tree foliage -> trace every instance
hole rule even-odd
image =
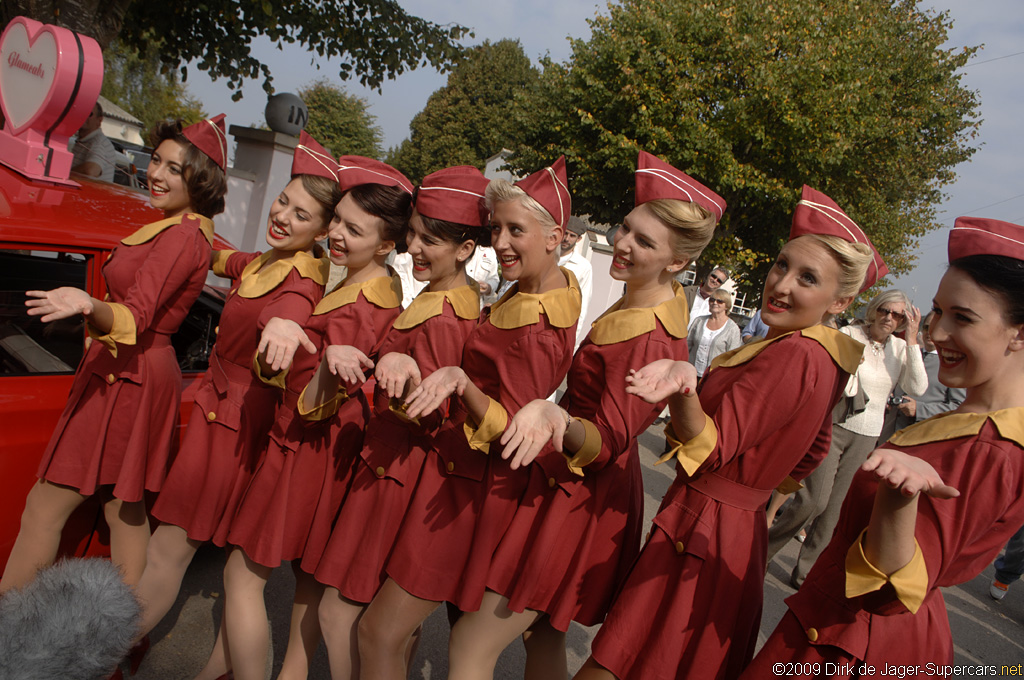
[[[482,170],[487,159],[505,148],[511,148],[516,138],[510,108],[517,92],[536,85],[539,75],[517,40],[504,40],[494,43],[486,42],[467,51],[448,76],[447,84],[433,93],[424,108],[410,123],[411,136],[389,154],[388,161],[411,177],[419,179],[433,171],[453,165],[472,165]]]
[[[577,212],[591,212],[598,221],[618,221],[632,206],[633,173],[639,148],[660,156],[719,191],[730,205],[704,260],[727,263],[748,274],[747,290],[756,290],[788,232],[792,210],[805,183],[829,194],[867,231],[895,274],[909,270],[912,260],[909,250],[920,236],[935,226],[935,206],[941,199],[941,188],[954,178],[952,167],[973,155],[971,143],[979,124],[977,95],[961,86],[958,71],[977,48],[942,49],[950,23],[947,15],[918,10],[916,0],[733,0],[622,0],[591,22],[592,38],[575,41],[568,63],[546,63],[539,88],[523,95],[515,111],[522,125],[523,143],[512,163],[531,170],[565,152],[569,163],[571,187]]]
[[[309,84],[298,90],[297,94],[305,103],[309,111],[309,119],[305,129],[311,135],[335,156],[350,154],[379,158],[381,154],[382,131],[376,124],[376,119],[368,110],[367,102],[322,78]]]
[[[142,54],[115,41],[104,52],[105,71],[101,94],[142,121],[144,130],[148,131],[158,121],[168,119],[181,119],[188,125],[206,117],[201,104],[180,81],[176,70],[165,68],[160,59],[158,46],[154,45]]]
[[[407,14],[396,0],[301,0],[293,3],[279,0],[204,0],[200,2],[145,2],[133,0],[3,0],[0,18],[5,24],[18,15],[61,25],[96,38],[104,49],[117,36],[128,47],[144,53],[149,42],[162,42],[161,55],[165,63],[175,66],[194,61],[213,78],[226,77],[236,99],[242,97],[239,88],[245,79],[262,78],[265,91],[273,92],[271,70],[251,54],[251,40],[262,35],[278,45],[295,42],[320,56],[340,60],[340,79],[358,76],[361,84],[378,89],[384,80],[425,64],[444,69],[462,50],[456,43],[468,30],[458,25],[443,26]]]

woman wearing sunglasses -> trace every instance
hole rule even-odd
[[[839,512],[856,471],[874,448],[884,422],[887,397],[897,385],[907,394],[918,396],[927,389],[928,380],[918,342],[918,330],[922,316],[902,290],[887,290],[875,296],[868,305],[864,320],[855,322],[841,331],[865,345],[864,359],[847,386],[846,395],[851,398],[860,393],[867,399],[863,410],[843,417],[834,413],[833,431],[830,449],[826,458],[803,483],[804,487],[795,495],[794,502],[771,528],[769,535],[769,560],[803,527],[807,525],[807,534],[791,578],[791,584],[798,588],[821,552],[830,540],[839,517]],[[898,331],[905,331],[906,341],[893,334]]]

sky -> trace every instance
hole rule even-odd
[[[963,70],[963,85],[979,94],[982,123],[978,137],[971,142],[980,148],[969,161],[956,167],[957,180],[943,189],[948,196],[937,217],[943,227],[926,235],[915,249],[917,268],[891,283],[907,292],[918,306],[928,308],[945,267],[948,230],[959,215],[995,218],[1024,225],[1024,71],[1024,3],[1019,0],[922,0],[920,7],[948,12],[953,22],[947,47],[984,45]],[[591,34],[587,20],[606,10],[605,3],[592,0],[519,0],[514,3],[487,3],[476,0],[399,0],[408,13],[442,24],[459,23],[472,29],[475,35],[464,40],[467,45],[507,38],[519,39],[527,55],[536,61],[546,55],[557,61],[565,61],[571,54],[568,38],[586,38]],[[416,69],[383,84],[380,93],[338,78],[338,65],[292,45],[279,50],[267,40],[254,43],[254,54],[271,67],[277,92],[292,92],[320,77],[326,77],[365,99],[383,132],[385,147],[396,146],[409,135],[408,122],[422,109],[431,93],[445,84],[446,76],[428,68]],[[241,102],[233,102],[226,81],[213,82],[194,66],[189,69],[188,87],[210,113],[226,112],[230,125],[262,125],[266,97],[258,80],[245,83]]]

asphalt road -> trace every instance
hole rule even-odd
[[[188,573],[174,608],[152,635],[153,646],[135,678],[139,680],[189,680],[202,668],[213,642],[223,603],[221,576],[224,555],[219,549],[205,548],[199,552]],[[987,593],[994,571],[991,566],[971,582],[944,591],[954,638],[957,665],[974,667],[978,665],[1017,666],[1017,675],[1021,674],[1020,664],[1024,664],[1024,583],[1015,584],[1002,602],[994,602]],[[283,658],[293,585],[291,569],[277,569],[267,586],[266,597],[273,633],[272,663],[268,665],[268,678],[275,677]],[[422,641],[410,675],[417,680],[436,680],[447,676],[447,620],[442,608],[425,623]],[[770,564],[765,586],[765,603],[761,629],[761,643],[785,612],[784,598],[794,591],[788,584],[789,573],[795,563],[798,545],[794,540]],[[675,473],[669,465],[653,465],[664,443],[659,430],[654,427],[640,438],[646,496],[645,517],[648,525]],[[573,626],[568,633],[567,650],[570,672],[577,670],[589,654],[590,642],[597,629]],[[525,655],[519,642],[506,649],[494,676],[499,680],[522,678]],[[313,663],[309,678],[326,680],[330,678],[325,651],[322,644]],[[970,671],[949,677],[972,677]]]

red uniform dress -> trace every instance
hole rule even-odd
[[[947,484],[960,490],[959,498],[941,500],[920,496],[915,533],[918,549],[911,563],[887,577],[867,562],[862,549],[861,537],[869,522],[877,486],[873,473],[858,472],[851,486],[833,539],[815,564],[800,590],[786,600],[789,610],[745,673],[744,678],[767,678],[773,663],[792,661],[809,662],[792,668],[794,677],[819,667],[821,676],[850,677],[861,664],[875,666],[871,675],[881,675],[886,662],[892,666],[919,666],[921,670],[906,676],[931,676],[926,664],[952,664],[954,657],[952,636],[940,588],[967,582],[987,567],[1024,520],[1024,408],[1012,408],[985,414],[944,413],[900,431],[885,445],[927,461]]]
[[[315,574],[318,581],[337,588],[343,596],[354,602],[370,603],[386,576],[384,568],[435,435],[444,420],[445,406],[412,422],[403,415],[400,400],[391,400],[379,386],[374,393],[374,411],[367,427],[362,450],[356,461],[353,481],[341,505],[330,540],[318,565],[303,563],[303,570]],[[466,285],[446,292],[421,292],[398,318],[380,350],[380,356],[395,352],[409,355],[415,360],[424,378],[440,367],[460,364],[466,339],[477,324],[480,312],[478,287]]]
[[[676,285],[676,297],[654,308],[620,310],[621,300],[596,321],[574,358],[561,404],[587,427],[585,446],[571,459],[547,447],[529,469],[529,488],[496,552],[487,588],[507,597],[512,611],[534,610],[548,613],[552,626],[565,632],[573,619],[588,626],[602,622],[617,589],[639,551],[643,519],[643,485],[636,438],[650,426],[664,407],[664,403],[653,405],[625,393],[628,370],[638,369],[658,359],[687,360],[688,305],[680,286]]]
[[[273,251],[263,254],[222,251],[215,254],[213,271],[234,281],[224,307],[208,369],[194,398],[194,414],[152,513],[160,521],[184,528],[192,540],[211,541],[223,547],[238,503],[251,478],[271,425],[280,391],[261,382],[250,368],[266,321],[276,316],[304,325],[323,294],[329,264],[302,251],[270,263]]]
[[[516,285],[491,308],[466,342],[461,365],[471,381],[492,400],[481,423],[472,422],[460,400],[453,400],[451,416],[434,436],[434,456],[428,456],[387,567],[387,574],[408,592],[421,599],[451,602],[464,611],[478,610],[484,592],[491,559],[518,506],[529,477],[528,469],[512,470],[501,456],[497,440],[507,424],[508,415],[532,400],[553,394],[567,373],[571,360],[580,303],[579,286],[571,272],[562,269],[569,286],[540,294],[519,293]]]
[[[232,521],[228,542],[243,549],[250,559],[269,568],[278,567],[282,561],[301,559],[308,550],[319,556],[330,534],[330,526],[351,474],[352,460],[361,448],[369,407],[361,388],[349,395],[343,386],[336,397],[308,412],[300,410],[300,396],[314,375],[327,345],[351,345],[372,358],[400,310],[401,292],[398,276],[375,278],[361,284],[336,288],[319,302],[303,330],[320,351],[314,355],[299,348],[289,370],[269,380],[285,390],[277,407],[267,447]]]
[[[142,500],[145,490],[160,491],[172,455],[176,448],[182,377],[171,339],[202,290],[210,260],[213,224],[208,218],[191,213],[149,224],[122,240],[102,267],[115,324],[105,336],[88,329],[94,340],[78,368],[66,407],[42,459],[37,474],[45,480],[77,489],[84,495],[93,495],[99,486],[113,485],[113,495],[130,503]]]
[[[753,655],[760,619],[768,535],[763,510],[772,490],[786,478],[824,430],[830,431],[832,409],[860,359],[864,347],[847,336],[819,325],[772,339],[747,345],[717,357],[700,388],[701,404],[709,416],[703,432],[664,457],[678,456],[679,474],[663,500],[651,534],[593,644],[593,659],[622,679],[668,680],[674,678],[735,678]]]

